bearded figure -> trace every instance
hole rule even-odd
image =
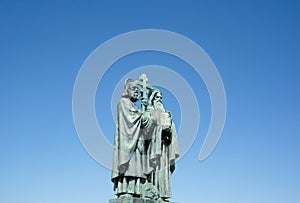
[[[164,201],[168,201],[171,196],[170,181],[170,175],[174,172],[175,168],[175,161],[179,156],[177,137],[175,124],[172,121],[172,116],[170,112],[166,112],[163,105],[162,100],[162,94],[158,89],[154,89],[149,93],[148,100],[147,113],[154,118],[155,122],[151,124],[152,126],[148,130],[148,137],[147,154],[149,158],[148,165],[148,169],[153,169],[148,177],[148,181],[152,183],[156,187],[159,192],[160,199]]]

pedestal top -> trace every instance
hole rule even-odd
[[[131,197],[133,198],[118,198],[109,200],[109,203],[165,203],[163,202],[168,203],[176,203],[174,202],[167,202],[160,200],[147,199],[141,198]]]

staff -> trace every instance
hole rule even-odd
[[[148,82],[148,78],[147,78],[146,74],[141,74],[138,81],[136,81],[137,83],[141,88],[140,90],[141,94],[141,102],[142,112],[144,113],[146,109],[147,103],[147,92],[148,90],[152,90],[154,88],[147,83]]]

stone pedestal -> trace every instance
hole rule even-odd
[[[131,197],[133,198],[126,198],[120,199],[122,198],[113,199],[109,200],[109,203],[164,203],[164,201],[158,200],[147,199],[141,198]],[[175,203],[173,202],[166,202],[169,203]]]

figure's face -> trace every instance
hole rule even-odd
[[[135,102],[138,101],[139,97],[138,92],[138,86],[133,82],[131,83],[130,83],[128,88],[127,91],[129,96],[131,100],[131,101]]]
[[[153,105],[160,104],[158,103],[162,104],[162,96],[160,92],[156,93],[156,94],[153,100]]]

